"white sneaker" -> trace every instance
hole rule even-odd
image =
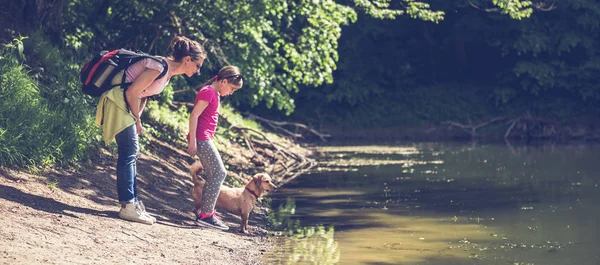
[[[138,205],[141,209],[142,213],[148,217],[154,222],[152,223],[156,223],[156,218],[152,216],[148,213],[147,212],[143,203],[141,202],[143,201],[137,200],[138,204]]]
[[[149,215],[145,215],[137,202],[131,202],[122,206],[119,213],[119,217],[126,220],[143,223],[145,224],[152,225],[154,222]]]

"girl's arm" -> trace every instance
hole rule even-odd
[[[194,107],[190,115],[189,128],[189,137],[188,152],[191,156],[195,155],[197,150],[196,139],[196,133],[198,122],[198,118],[207,106],[208,106],[209,102],[204,100],[198,100],[198,101]]]
[[[136,123],[137,133],[141,134],[142,130],[140,116],[140,106],[137,102],[137,96],[153,82],[160,74],[159,70],[151,69],[147,69],[139,75],[136,79],[128,88],[126,92],[126,99],[132,113],[136,119]]]

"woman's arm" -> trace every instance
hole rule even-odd
[[[194,107],[190,115],[189,126],[189,137],[188,152],[191,156],[195,155],[197,150],[196,139],[196,132],[197,128],[198,118],[207,106],[208,106],[209,102],[207,101],[202,100],[198,100],[198,101]]]
[[[144,98],[141,98],[140,102],[139,113],[139,117],[141,117],[147,101],[147,97],[142,97]]]
[[[137,99],[138,95],[152,83],[160,74],[159,70],[151,69],[147,69],[143,72],[142,72],[128,88],[126,92],[126,99],[132,113],[136,119],[136,123],[137,133],[141,134],[142,130],[140,117],[141,111],[141,106],[137,103]]]

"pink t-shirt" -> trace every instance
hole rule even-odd
[[[147,58],[143,59],[129,67],[126,72],[126,82],[132,82],[143,72],[147,69],[153,69],[158,71],[162,73],[164,66],[159,62],[153,59]],[[138,98],[142,98],[159,94],[162,92],[169,82],[168,76],[170,69],[168,69],[166,74],[162,78],[158,79],[153,82],[144,90],[139,93]]]
[[[208,140],[213,138],[217,127],[218,118],[220,101],[218,93],[209,85],[202,88],[197,95],[194,102],[194,106],[200,100],[207,101],[208,105],[203,111],[198,118],[198,121],[196,133],[196,137],[197,141],[203,141]]]

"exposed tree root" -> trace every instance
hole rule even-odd
[[[270,175],[277,176],[277,184],[281,185],[286,183],[293,179],[298,175],[302,173],[316,165],[315,161],[298,153],[291,151],[291,147],[287,147],[272,141],[264,134],[254,129],[235,125],[231,125],[228,129],[238,132],[255,157],[260,157],[269,161],[270,166],[267,171]],[[270,150],[274,152],[267,152],[263,150]]]

